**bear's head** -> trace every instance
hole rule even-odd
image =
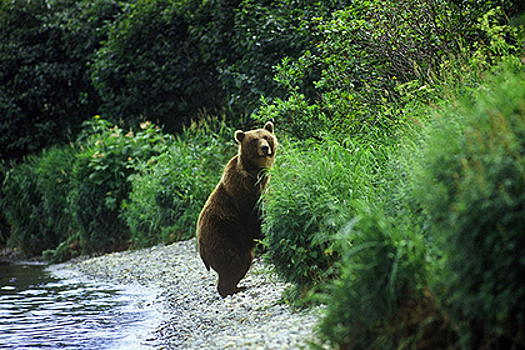
[[[263,128],[245,132],[240,130],[235,131],[235,140],[240,144],[239,153],[241,161],[246,170],[254,169],[258,170],[271,167],[275,159],[275,152],[278,144],[275,136],[273,123],[267,122]]]

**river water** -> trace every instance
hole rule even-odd
[[[141,287],[119,286],[101,283],[81,277],[70,271],[47,267],[41,264],[27,263],[23,264],[0,265],[0,349],[32,350],[41,349],[91,350],[98,349],[118,350],[131,349],[151,349],[144,340],[154,327],[156,316],[154,303],[155,293]]]

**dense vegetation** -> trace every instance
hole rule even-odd
[[[326,303],[326,314],[319,324],[319,343],[343,349],[508,349],[525,347],[525,220],[525,6],[522,1],[386,0],[361,1],[233,0],[40,1],[2,0],[0,8],[0,140],[1,146],[0,241],[29,255],[42,255],[50,261],[61,261],[79,254],[94,254],[171,242],[192,237],[199,210],[221,175],[221,169],[235,152],[233,129],[274,120],[281,145],[268,191],[264,194],[263,257],[291,287],[282,300],[298,306]]]

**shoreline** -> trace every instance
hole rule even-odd
[[[16,249],[6,248],[8,247],[4,246],[0,248],[0,264],[6,265],[9,264],[20,264],[27,263],[31,264],[33,263],[42,264],[46,264],[41,256],[33,257],[29,257],[21,253]]]
[[[239,285],[246,286],[247,290],[221,299],[216,289],[217,274],[213,271],[208,272],[198,255],[195,238],[188,241],[184,241],[165,246],[158,246],[135,251],[124,251],[86,259],[79,259],[56,265],[56,267],[77,271],[90,278],[126,285],[136,284],[159,291],[154,303],[161,316],[155,322],[156,326],[148,336],[141,340],[142,344],[153,349],[299,349],[307,347],[307,342],[315,340],[315,329],[322,307],[298,311],[280,302],[282,292],[290,285],[284,283],[261,262],[256,258],[251,269]]]

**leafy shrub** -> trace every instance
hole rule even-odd
[[[28,255],[35,255],[40,253],[40,247],[53,246],[57,240],[52,238],[47,240],[47,230],[43,231],[36,221],[42,217],[42,204],[37,191],[35,178],[32,173],[32,167],[28,164],[22,164],[8,173],[4,181],[3,192],[4,197],[3,210],[9,223],[12,227],[12,231],[9,244],[20,247],[20,249]]]
[[[274,74],[274,67],[287,57],[297,59],[308,50],[315,50],[315,42],[318,35],[313,24],[316,17],[329,16],[333,10],[342,8],[350,1],[330,1],[316,2],[301,0],[269,1],[262,1],[244,0],[239,5],[234,19],[235,29],[231,44],[235,57],[228,66],[221,66],[221,81],[229,93],[230,102],[238,112],[250,114],[259,103],[260,96],[264,95],[266,99],[272,100],[278,97],[282,98],[286,92],[285,88],[279,85],[271,78]]]
[[[112,0],[83,1],[69,0],[45,1],[16,0],[0,2],[0,108],[0,158],[21,160],[24,155],[33,154],[53,144],[74,141],[82,122],[96,114],[100,101],[96,92],[91,83],[88,64],[90,57],[106,36],[105,24],[118,14],[119,6]]]
[[[127,199],[132,187],[128,177],[137,172],[137,166],[151,158],[165,152],[171,142],[171,138],[163,134],[160,129],[148,122],[142,123],[139,131],[135,132],[131,131],[127,132],[96,115],[92,120],[85,123],[86,131],[80,138],[84,150],[78,154],[73,171],[73,189],[71,197],[71,209],[80,231],[81,244],[84,252],[108,252],[121,249],[127,246],[130,237],[129,228],[121,217],[120,213],[123,200]]]
[[[422,85],[432,83],[432,72],[438,68],[443,56],[459,52],[461,46],[457,39],[464,34],[463,11],[444,0],[427,0],[416,4],[412,1],[390,1],[376,0],[351,4],[342,10],[334,12],[331,17],[313,19],[308,25],[315,28],[316,47],[306,51],[300,58],[284,60],[277,68],[276,79],[288,93],[286,97],[267,101],[258,113],[263,117],[269,116],[282,122],[282,127],[289,132],[303,138],[314,137],[320,139],[328,130],[334,130],[341,134],[366,134],[378,128],[388,128],[397,123],[404,123],[405,117],[397,89],[399,84],[418,79]]]
[[[428,132],[427,140],[418,163],[422,165],[414,173],[416,195],[429,215],[432,223],[432,236],[443,253],[443,268],[438,270],[438,282],[434,286],[460,335],[462,348],[507,348],[524,345],[525,323],[525,280],[523,276],[525,249],[523,237],[524,228],[525,182],[525,107],[522,103],[525,99],[524,72],[523,67],[511,69],[507,66],[499,66],[472,96],[462,96],[454,105],[436,113]]]
[[[267,260],[275,265],[276,271],[287,281],[294,283],[298,290],[314,286],[335,272],[330,270],[339,258],[339,254],[331,242],[331,238],[342,228],[344,224],[356,214],[354,200],[367,200],[374,190],[372,183],[374,176],[380,169],[382,149],[377,150],[365,144],[352,143],[348,141],[347,147],[343,147],[336,142],[328,142],[321,144],[309,142],[302,144],[284,144],[274,167],[271,171],[272,176],[269,189],[263,199],[265,214],[263,224],[264,241],[268,248]]]
[[[508,54],[514,50],[499,42],[488,47],[477,46],[475,54],[444,63],[438,84],[427,87],[418,84],[418,97],[411,96],[410,115],[413,120],[428,121],[429,107],[421,104],[429,100],[440,107],[432,112],[431,131],[422,143],[412,141],[420,139],[418,123],[414,124],[416,132],[404,137],[378,182],[383,189],[381,196],[371,199],[372,209],[358,210],[358,218],[343,230],[338,244],[342,247],[341,280],[337,280],[326,291],[327,313],[320,326],[322,339],[342,348],[368,349],[373,348],[452,348],[461,337],[463,348],[510,348],[514,345],[521,345],[523,325],[516,321],[524,317],[510,313],[512,321],[508,322],[498,313],[500,323],[494,322],[487,326],[482,315],[489,309],[477,310],[479,318],[472,318],[473,300],[485,299],[485,308],[497,298],[497,289],[506,290],[500,301],[507,297],[508,305],[522,305],[522,296],[508,297],[523,289],[523,280],[516,280],[517,265],[509,266],[502,263],[493,270],[490,266],[500,250],[495,244],[490,254],[484,241],[497,239],[495,229],[489,228],[486,233],[493,232],[492,237],[482,238],[471,230],[488,218],[487,212],[467,218],[458,233],[458,211],[468,216],[485,205],[495,218],[507,209],[496,202],[494,206],[485,204],[488,198],[466,204],[471,199],[458,194],[464,191],[478,193],[481,187],[476,181],[485,182],[492,166],[481,166],[468,149],[478,149],[482,162],[502,158],[515,162],[506,154],[493,155],[494,147],[486,145],[479,147],[467,135],[487,140],[518,139],[523,135],[513,137],[503,131],[480,137],[498,122],[479,122],[488,114],[475,107],[480,94],[485,107],[508,104],[508,100],[523,101],[522,92],[512,95],[507,92],[519,81],[523,81],[523,73],[505,73],[502,67],[491,68],[490,62],[501,61],[520,66],[519,59]],[[501,255],[516,263],[523,252],[507,250]],[[487,75],[502,76],[491,80],[510,84],[505,89],[481,79]],[[469,180],[464,182],[462,173],[471,161],[476,171],[468,175]],[[522,119],[523,105],[519,102],[508,107],[518,113],[517,119]],[[494,275],[514,268],[511,276],[493,279]],[[475,239],[487,248],[483,251],[474,248],[470,239]],[[501,337],[497,332],[506,327],[516,331]],[[501,33],[508,33],[506,28],[499,27],[493,34],[496,40]],[[503,123],[511,130],[522,130],[511,123]],[[495,303],[491,312],[506,309]],[[413,192],[411,180],[417,184],[417,191]],[[494,15],[490,12],[483,21]],[[497,45],[505,50],[495,50]],[[456,276],[459,265],[461,273]],[[470,282],[462,284],[468,278]]]
[[[13,168],[7,172],[3,185],[2,210],[13,229],[8,243],[18,248],[27,255],[40,255],[43,250],[55,248],[60,242],[72,234],[72,219],[68,209],[67,197],[71,189],[71,181],[72,167],[76,150],[72,147],[68,146],[59,148],[55,147],[45,151],[40,157],[31,157],[25,162]]]
[[[224,0],[199,2],[184,0],[145,0],[127,4],[125,14],[111,24],[109,38],[98,52],[94,63],[93,84],[104,101],[104,113],[121,118],[135,119],[141,116],[160,122],[170,130],[179,130],[183,124],[187,124],[203,110],[214,111],[224,107],[238,115],[248,114],[252,111],[262,94],[270,98],[278,95],[282,92],[271,78],[273,74],[273,66],[286,56],[299,57],[312,43],[314,36],[309,23],[314,16],[328,15],[333,8],[341,8],[344,2],[317,2],[289,0],[283,2],[242,0]]]
[[[144,165],[145,169],[131,178],[132,191],[126,204],[123,216],[131,230],[132,243],[139,247],[154,245],[160,243],[169,243],[183,239],[188,239],[194,234],[197,218],[206,200],[220,179],[223,168],[236,151],[234,143],[232,130],[225,125],[224,121],[211,120],[198,123],[194,123],[183,132],[164,153]]]
[[[451,0],[451,4],[462,6],[466,15],[464,23],[465,26],[474,24],[477,20],[488,12],[496,9],[500,9],[504,13],[507,20],[515,18],[525,13],[525,3],[519,0],[494,0],[490,1],[478,0],[470,0],[466,1],[458,0]]]
[[[6,245],[7,241],[10,236],[11,231],[9,226],[10,226],[5,215],[3,211],[3,206],[5,202],[5,195],[3,191],[5,178],[6,174],[8,170],[7,166],[2,162],[0,160],[0,248]]]
[[[320,323],[320,342],[327,342],[335,347],[361,349],[385,348],[400,349],[444,349],[455,342],[456,335],[439,309],[435,295],[429,290],[430,271],[438,259],[433,241],[427,237],[428,219],[413,194],[408,175],[413,166],[414,155],[418,148],[412,139],[419,139],[419,127],[402,134],[395,148],[391,148],[384,156],[386,161],[380,175],[374,179],[373,186],[380,188],[366,201],[362,200],[354,204],[355,218],[349,221],[332,239],[342,258],[336,264],[340,273],[335,279],[323,287],[318,298],[327,305],[326,313]]]
[[[9,243],[20,248],[26,253],[32,255],[42,254],[47,261],[58,262],[69,259],[80,252],[89,253],[109,252],[127,247],[130,241],[138,247],[188,238],[193,234],[196,219],[206,199],[220,178],[223,166],[235,152],[232,133],[225,123],[214,119],[190,126],[175,140],[150,123],[145,122],[137,132],[124,130],[97,116],[84,124],[85,128],[78,141],[78,147],[51,148],[38,157],[34,157],[6,172],[2,187],[1,208],[13,230]]]
[[[114,118],[137,121],[143,118],[159,123],[171,131],[180,130],[181,126],[204,109],[218,109],[222,100],[222,91],[217,82],[217,73],[214,66],[208,65],[201,56],[201,48],[197,39],[192,36],[191,24],[198,26],[200,17],[204,15],[199,7],[199,2],[183,0],[145,0],[129,4],[126,8],[125,14],[111,25],[108,39],[97,53],[93,67],[93,83],[103,100],[103,111]]]
[[[376,208],[361,208],[359,216],[345,227],[338,238],[342,244],[341,279],[336,281],[325,291],[327,298],[327,312],[320,325],[321,338],[341,348],[364,349],[389,349],[414,348],[425,332],[437,333],[433,323],[429,321],[429,317],[435,317],[436,307],[428,292],[423,288],[426,284],[426,242],[420,231],[401,218],[395,219],[386,215]],[[440,332],[438,336],[432,333],[431,337],[438,337],[444,334]],[[428,348],[441,348],[430,346],[426,338]]]

